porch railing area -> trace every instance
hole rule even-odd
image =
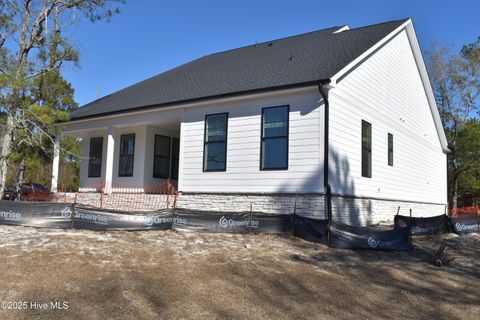
[[[60,190],[55,193],[37,193],[24,197],[23,201],[42,201],[72,203],[78,203],[104,209],[118,210],[132,212],[140,212],[153,211],[175,207],[178,199],[178,193],[176,187],[169,179],[164,182],[139,186],[116,184],[112,186],[112,191],[107,193],[102,182],[92,184],[83,189],[92,191],[78,192],[64,192]]]

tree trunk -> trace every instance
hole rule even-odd
[[[11,151],[11,146],[13,127],[13,119],[11,115],[7,112],[7,118],[4,137],[2,143],[1,153],[0,160],[0,199],[3,199],[4,192],[6,185],[6,181],[8,169],[8,157]]]
[[[453,181],[452,196],[452,207],[453,209],[457,209],[458,203],[458,179],[456,179]]]
[[[20,163],[19,170],[17,176],[16,182],[19,186],[24,183],[25,169],[25,156],[23,156]]]

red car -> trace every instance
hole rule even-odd
[[[55,196],[54,193],[50,192],[46,187],[40,184],[36,183],[23,183],[20,187],[20,201],[53,201]]]

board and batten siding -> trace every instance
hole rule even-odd
[[[333,193],[358,196],[446,204],[447,200],[446,155],[442,149],[428,102],[406,31],[402,31],[351,72],[330,91],[330,145],[331,149],[330,168],[330,182]],[[372,126],[372,178],[366,178],[361,175],[361,120],[368,121]],[[388,133],[393,134],[393,166],[388,166]]]
[[[181,145],[181,176],[180,191],[187,192],[225,192],[248,193],[257,192],[280,193],[291,193],[322,192],[323,144],[323,103],[317,89],[312,87],[307,89],[297,89],[276,93],[263,94],[259,97],[214,104],[207,106],[186,108],[182,122]],[[261,123],[262,108],[290,105],[288,170],[260,171]],[[203,172],[203,159],[205,115],[228,112],[227,150],[226,171],[222,172]]]

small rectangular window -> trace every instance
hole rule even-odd
[[[170,141],[171,141],[170,137],[159,135],[155,135],[154,158],[154,170],[153,177],[156,178],[169,179],[170,163]]]
[[[270,107],[262,109],[262,119],[261,142],[261,157],[260,170],[284,170],[288,169],[288,146],[289,124],[289,106],[280,106],[278,107]]]
[[[133,176],[134,163],[135,141],[135,134],[127,134],[121,135],[120,142],[120,146],[119,169],[119,177],[129,177]]]
[[[393,166],[393,135],[390,133],[388,133],[388,164],[389,166]]]
[[[228,113],[218,114],[206,115],[205,120],[204,149],[204,158],[203,167],[204,171],[226,171],[227,137]]]
[[[362,120],[362,142],[361,140],[362,146],[362,176],[370,178],[372,177],[372,129],[371,124],[366,121]]]
[[[175,138],[173,138],[172,143],[172,159],[171,178],[174,180],[178,180],[179,164],[179,159],[180,143],[179,139]]]
[[[89,153],[88,172],[88,177],[100,177],[101,175],[102,160],[103,142],[103,137],[95,137],[90,139]]]

